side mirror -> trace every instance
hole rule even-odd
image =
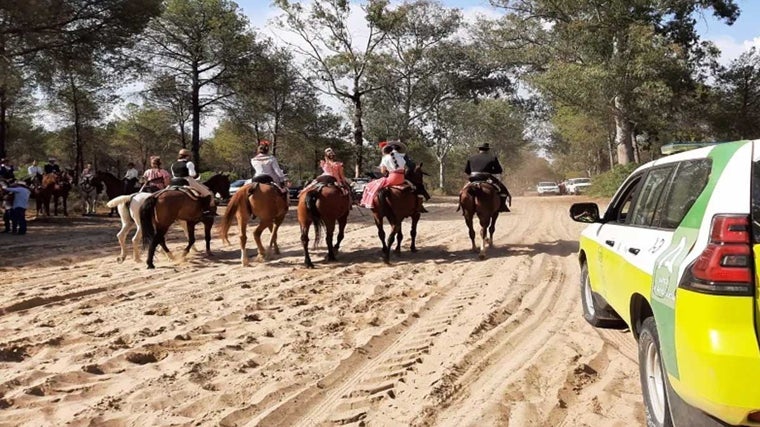
[[[598,206],[594,203],[576,203],[571,206],[570,211],[570,216],[574,221],[578,222],[587,223],[591,223],[600,222],[599,210]]]

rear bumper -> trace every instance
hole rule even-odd
[[[669,372],[673,388],[685,402],[705,412],[730,424],[755,425],[747,421],[747,416],[751,412],[760,410],[760,351],[754,325],[754,304],[753,297],[720,296],[708,295],[678,288],[676,297],[675,324],[675,349],[678,366],[678,378]]]

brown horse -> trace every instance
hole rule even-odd
[[[225,174],[219,173],[212,176],[206,180],[201,183],[208,188],[215,196],[217,193],[222,200],[228,200],[230,197],[229,189],[230,185],[229,177]]]
[[[459,197],[459,206],[457,210],[461,208],[467,225],[469,230],[469,236],[472,241],[472,252],[478,252],[475,242],[475,232],[473,226],[473,218],[477,215],[481,227],[480,231],[481,241],[479,252],[479,259],[485,259],[486,253],[486,244],[493,247],[493,234],[495,230],[495,224],[499,214],[500,203],[499,189],[497,186],[486,181],[470,182],[461,189]],[[486,237],[488,231],[490,237]]]
[[[317,179],[319,183],[316,188],[303,192],[299,196],[297,214],[301,232],[301,239],[305,256],[304,263],[309,268],[314,268],[308,249],[309,237],[309,229],[312,223],[315,229],[315,246],[321,240],[322,226],[326,233],[326,242],[328,251],[327,262],[336,260],[335,254],[339,249],[340,244],[344,236],[344,232],[350,210],[351,200],[348,195],[338,186],[334,177],[330,176],[324,176]],[[337,241],[333,247],[333,236],[337,220],[338,226]]]
[[[105,190],[108,199],[111,200],[119,196],[137,192],[139,188],[134,186],[129,187],[125,187],[125,183],[114,175],[108,172],[102,171],[97,171],[92,181],[94,186],[98,188],[98,194],[102,193]],[[117,209],[113,207],[109,213],[109,217],[117,213]]]
[[[71,182],[72,178],[68,171],[50,173],[43,175],[40,189],[37,194],[38,202],[42,204],[46,216],[50,216],[50,201],[53,200],[54,206],[54,215],[58,216],[58,203],[59,197],[62,201],[63,212],[64,216],[68,216],[67,207],[67,198],[72,186]],[[38,209],[39,212],[39,204]]]
[[[379,190],[373,201],[372,210],[375,223],[378,229],[378,234],[383,246],[383,257],[385,263],[389,263],[390,251],[395,239],[396,243],[395,253],[399,255],[402,238],[402,222],[404,218],[411,217],[412,221],[411,232],[411,252],[417,252],[416,245],[417,226],[420,216],[420,200],[412,187],[406,185],[398,187],[387,187]],[[421,186],[424,173],[422,169],[422,162],[412,170],[408,170],[405,178],[416,187]],[[387,218],[391,229],[386,243],[386,234],[383,227],[383,218]]]
[[[159,244],[166,252],[170,252],[166,246],[165,237],[169,228],[176,220],[182,220],[187,222],[187,228],[188,244],[182,253],[185,257],[195,242],[195,225],[200,222],[204,224],[206,248],[206,255],[211,256],[210,246],[211,230],[214,220],[214,216],[203,216],[203,212],[210,202],[209,197],[202,198],[192,197],[185,191],[176,189],[167,189],[153,194],[145,200],[140,209],[140,224],[143,235],[143,245],[148,247],[147,268],[151,269],[155,268],[153,261],[156,248]]]
[[[272,249],[276,255],[280,253],[277,243],[277,236],[278,230],[285,217],[289,207],[287,194],[283,195],[277,187],[265,183],[253,182],[242,187],[234,194],[229,202],[220,227],[220,232],[223,242],[229,243],[228,233],[233,217],[236,217],[240,232],[241,264],[246,267],[249,262],[246,252],[246,244],[247,240],[246,229],[249,218],[259,217],[259,223],[253,234],[258,250],[257,261],[262,262],[268,258]],[[272,232],[268,251],[265,250],[260,238],[265,228]]]

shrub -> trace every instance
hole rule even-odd
[[[632,163],[629,164],[616,166],[611,170],[601,174],[593,178],[592,184],[587,193],[592,196],[603,197],[612,197],[623,181],[640,165]]]

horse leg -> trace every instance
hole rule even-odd
[[[387,242],[384,248],[384,261],[386,264],[390,264],[390,251],[393,246],[396,235],[400,227],[400,223],[391,224],[391,230],[388,234]]]
[[[247,218],[243,218],[243,215],[238,211],[237,215],[237,219],[240,232],[239,237],[241,256],[241,262],[242,266],[249,266],[249,260],[246,253],[247,234]]]
[[[493,235],[495,231],[495,225],[496,221],[499,216],[499,211],[496,211],[491,218],[489,229],[489,247],[493,248]]]
[[[264,262],[267,257],[267,253],[263,245],[261,240],[261,236],[264,230],[270,227],[270,224],[267,224],[262,220],[254,231],[253,234],[257,247],[258,253],[256,260],[259,262]]]
[[[187,221],[182,221],[181,223],[181,227],[183,228],[185,236],[189,239],[189,225]],[[193,245],[190,249],[191,249],[195,252],[199,252],[198,251]]]
[[[417,226],[420,218],[420,213],[416,213],[412,215],[412,221],[410,234],[411,236],[411,242],[410,251],[414,253],[418,251],[416,247]]]
[[[158,245],[161,238],[158,230],[151,241],[149,246],[147,258],[147,269],[154,269],[155,267],[153,261],[155,253],[156,248]]]
[[[310,257],[308,246],[309,238],[308,234],[311,226],[311,222],[308,218],[300,228],[301,230],[301,239],[302,245],[304,252],[304,263],[307,268],[314,268],[314,265]]]
[[[475,236],[476,234],[473,225],[473,216],[471,212],[465,210],[465,221],[468,228],[469,237],[472,245],[471,249],[474,254],[478,252],[475,242]]]
[[[213,226],[213,217],[212,219],[203,221],[204,227],[204,236],[206,247],[206,255],[210,257],[212,254],[210,247],[211,237],[211,230]]]
[[[490,217],[484,217],[479,215],[480,228],[480,232],[481,242],[479,254],[479,259],[483,260],[486,256],[486,244],[488,240],[487,235],[487,231],[490,221]]]
[[[117,262],[120,263],[124,261],[126,257],[126,237],[133,227],[134,223],[128,219],[129,213],[127,212],[123,212],[126,217],[122,216],[122,226],[120,230],[117,234],[121,250],[120,254],[117,258]],[[124,206],[123,210],[127,211],[126,205],[120,205],[120,209],[122,209],[121,206]]]
[[[335,251],[333,245],[333,238],[335,227],[335,222],[334,218],[329,220],[325,221],[325,227],[326,231],[325,235],[327,248],[328,249],[327,260],[330,261],[336,261]]]
[[[401,243],[403,238],[402,227],[402,222],[399,222],[398,230],[396,234],[396,240],[397,238],[395,251],[396,255],[400,255],[401,249]]]
[[[173,255],[167,246],[165,238],[168,231],[168,226],[166,229],[161,232],[160,237],[159,244],[164,251],[167,256],[171,261],[175,261],[175,259]]]
[[[65,195],[63,196],[62,197],[63,215],[66,216],[68,216],[67,207],[67,196]]]
[[[274,226],[272,230],[272,234],[270,240],[270,249],[273,249],[274,254],[280,255],[280,251],[277,240],[278,240],[278,231],[286,215],[282,215],[284,216],[275,219]]]
[[[334,251],[337,252],[339,251],[340,245],[344,237],[344,231],[347,223],[348,215],[347,213],[346,215],[338,219],[338,232],[337,239],[336,243],[334,247]]]
[[[378,236],[381,241],[382,245],[382,251],[384,255],[387,249],[386,243],[386,239],[385,241],[386,236],[385,232],[383,228],[383,219],[381,216],[378,220],[377,216],[375,219],[376,226],[378,229]]]
[[[182,258],[185,259],[190,250],[193,246],[195,242],[195,223],[187,221],[185,225],[187,233],[188,243],[182,254]]]

